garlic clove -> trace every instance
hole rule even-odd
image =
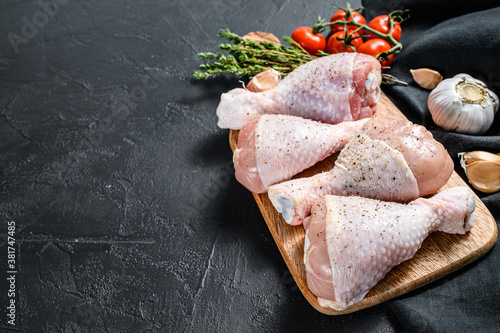
[[[281,74],[277,71],[273,69],[268,69],[253,77],[246,87],[247,90],[254,92],[259,92],[268,90],[276,86],[281,79]]]
[[[460,163],[465,172],[470,183],[478,190],[487,193],[493,193],[500,190],[500,155],[482,151],[475,151],[460,154]]]
[[[441,82],[443,78],[441,74],[437,71],[426,68],[415,69],[415,70],[411,69],[410,71],[416,83],[423,88],[428,89],[433,89]]]
[[[261,44],[265,42],[271,42],[276,44],[280,46],[281,44],[279,39],[274,35],[270,33],[258,31],[254,32],[251,32],[242,37],[245,39],[250,39]]]

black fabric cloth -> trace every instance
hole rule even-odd
[[[442,74],[445,79],[461,73],[466,73],[484,82],[496,95],[500,94],[500,64],[499,60],[500,44],[500,8],[496,1],[413,1],[409,0],[391,1],[370,1],[363,2],[368,20],[378,15],[401,9],[409,9],[410,19],[404,22],[401,40],[403,51],[396,56],[389,73],[406,82],[410,86],[385,86],[383,90],[409,119],[425,126],[433,133],[434,137],[444,145],[454,160],[457,172],[466,180],[465,174],[459,163],[459,153],[477,150],[482,150],[496,153],[500,153],[500,111],[489,131],[482,135],[468,135],[444,131],[434,123],[427,107],[427,99],[430,92],[420,87],[414,82],[409,69],[428,68],[436,70]],[[476,190],[478,195],[488,207],[498,221],[500,217],[500,193],[486,194]]]
[[[242,84],[231,76],[205,81],[192,79],[201,62],[196,52],[215,51],[224,40],[216,36],[219,28],[227,28],[241,36],[251,31],[268,31],[279,37],[291,34],[297,26],[313,25],[319,15],[328,19],[346,1],[301,0],[297,1],[159,0],[1,0],[0,5],[0,332],[19,332],[345,332],[418,333],[431,332],[498,332],[500,325],[500,250],[496,244],[485,256],[443,278],[371,308],[341,316],[326,316],[314,309],[300,292],[280,253],[251,193],[235,180],[227,131],[217,127],[216,110],[221,94]],[[500,90],[497,57],[498,44],[498,9],[483,1],[409,1],[390,0],[364,2],[367,19],[400,8],[410,8],[412,17],[403,27],[404,51],[396,57],[391,74],[409,82],[409,68],[432,67],[449,76],[463,71],[489,80],[493,89]],[[408,117],[427,126],[452,154],[473,149],[498,150],[498,118],[492,130],[482,137],[457,135],[438,130],[425,111],[426,92],[412,84],[408,87],[383,87],[385,91]],[[499,220],[497,195],[482,197]],[[352,8],[361,7],[361,0],[350,1]],[[12,325],[8,314],[16,315]],[[7,309],[13,299],[14,309]]]

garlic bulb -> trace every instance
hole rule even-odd
[[[473,78],[467,74],[458,74],[452,78],[441,81],[434,90],[432,90],[428,98],[428,107],[434,121],[439,126],[448,131],[471,134],[484,134],[491,126],[499,106],[499,100],[497,95],[487,88],[485,84],[481,81]]]
[[[476,151],[459,154],[460,158],[460,163],[464,170],[471,184],[477,189],[486,193],[492,193],[500,190],[500,155],[482,151]]]

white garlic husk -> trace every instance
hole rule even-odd
[[[499,99],[497,95],[487,88],[486,84],[479,80],[475,79],[467,74],[458,74],[452,78],[446,79],[440,82],[435,89],[432,90],[428,98],[428,107],[434,121],[439,126],[445,130],[459,133],[472,134],[484,134],[491,126],[499,107]]]

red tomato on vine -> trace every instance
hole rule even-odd
[[[367,54],[376,57],[383,52],[390,51],[391,47],[390,43],[380,38],[373,38],[375,39],[370,39],[365,42],[358,47],[357,48],[357,52]],[[394,58],[394,54],[391,54],[388,60],[381,61],[382,67],[390,66],[392,63]]]
[[[292,39],[306,50],[309,54],[313,55],[317,55],[319,51],[324,51],[326,46],[326,38],[321,34],[313,34],[312,28],[303,26],[304,27],[299,27],[295,29],[291,36]]]
[[[393,19],[386,15],[380,15],[371,20],[368,26],[373,29],[384,34],[388,34],[390,30],[389,23],[390,18],[394,23],[393,29],[392,36],[396,41],[399,41],[401,36],[401,28],[400,24]],[[367,31],[368,38],[376,38],[378,37]]]
[[[338,31],[333,34],[328,40],[327,45],[327,53],[331,54],[335,53],[348,52],[355,52],[358,46],[360,46],[363,42],[358,33],[355,33],[351,35],[348,34],[348,38],[346,42],[351,44],[351,46],[346,45],[346,44],[338,39],[346,39],[344,31]]]
[[[352,21],[356,22],[360,24],[366,25],[366,20],[363,15],[356,11],[351,11],[351,17],[346,21]],[[346,16],[346,12],[344,10],[340,9],[331,17],[330,22],[334,22],[340,20],[345,20]],[[332,32],[343,31],[344,31],[344,24],[332,24],[331,27]],[[347,25],[347,30],[350,31],[357,29],[357,27],[353,26]],[[364,32],[364,30],[360,30],[359,33],[362,35]]]

